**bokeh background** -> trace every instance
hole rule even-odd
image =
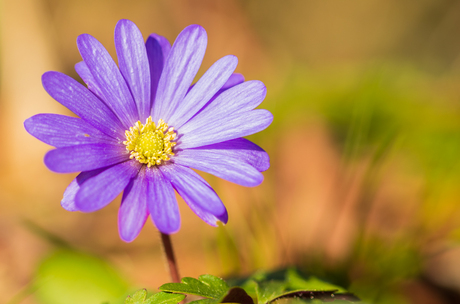
[[[172,237],[182,277],[208,273],[225,277],[243,276],[259,270],[276,270],[291,266],[345,287],[370,303],[460,303],[460,1],[452,0],[220,0],[134,1],[112,0],[0,0],[0,303],[30,303],[119,303],[128,292],[143,287],[153,290],[169,280],[157,231],[149,220],[137,240],[128,244],[119,239],[117,229],[119,199],[100,211],[89,214],[66,212],[59,204],[62,194],[74,175],[51,173],[43,164],[43,155],[51,148],[26,133],[22,121],[37,113],[70,113],[42,90],[40,76],[48,70],[58,70],[79,79],[73,68],[80,59],[75,40],[80,33],[90,33],[102,42],[115,58],[113,31],[118,19],[128,18],[138,25],[145,37],[154,32],[164,35],[172,42],[185,26],[196,22],[207,29],[209,41],[200,75],[218,58],[231,53],[240,58],[237,71],[249,79],[260,79],[268,86],[268,95],[261,107],[273,112],[275,120],[268,129],[250,138],[271,154],[271,166],[261,187],[246,188],[203,174],[220,195],[228,208],[230,219],[226,227],[212,228],[200,221],[180,199],[182,229]]]

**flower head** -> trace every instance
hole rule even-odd
[[[119,230],[122,240],[131,241],[136,238],[149,215],[158,229],[164,233],[174,233],[180,229],[180,217],[175,194],[175,190],[202,220],[214,226],[220,221],[226,223],[228,219],[226,208],[209,184],[190,168],[207,172],[243,186],[256,186],[264,180],[261,172],[269,168],[269,157],[261,148],[242,137],[261,131],[271,123],[273,117],[270,112],[256,108],[265,97],[266,89],[261,81],[244,81],[242,75],[233,73],[237,64],[236,56],[226,56],[214,63],[196,83],[192,85],[205,53],[207,38],[205,30],[199,25],[188,26],[181,32],[172,46],[164,37],[154,34],[150,35],[145,43],[139,29],[130,20],[120,20],[115,27],[115,43],[118,60],[118,67],[104,47],[93,37],[87,34],[80,35],[76,41],[83,60],[74,67],[88,87],[59,72],[46,72],[42,78],[44,88],[53,98],[76,114],[79,118],[53,114],[39,114],[25,120],[25,127],[30,134],[57,149],[47,152],[44,162],[50,170],[62,173],[81,172],[66,189],[61,205],[69,211],[91,212],[103,208],[123,191],[122,201],[119,211]]]

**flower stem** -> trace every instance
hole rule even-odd
[[[177,265],[174,254],[170,237],[168,234],[161,233],[161,238],[165,252],[168,264],[171,277],[172,281],[175,283],[180,283],[180,278]]]

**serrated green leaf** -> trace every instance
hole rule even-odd
[[[357,302],[361,300],[351,293],[336,293],[336,290],[320,290],[322,291],[314,290],[298,290],[296,291],[291,291],[284,293],[277,297],[272,299],[269,303],[283,299],[292,301],[297,300],[307,301],[308,303],[325,302],[330,302],[334,301],[334,303],[344,303]]]
[[[259,304],[263,304],[267,303],[280,296],[286,289],[287,285],[285,282],[281,281],[270,281],[266,282],[255,282],[257,283],[256,287],[256,291],[257,299]]]
[[[299,275],[297,271],[291,268],[287,273],[286,280],[288,283],[289,289],[296,290],[335,290],[339,292],[345,292],[347,290],[341,287],[319,279],[311,275],[308,279],[306,279]]]
[[[144,289],[143,289],[136,291],[132,296],[128,296],[125,301],[125,304],[144,304],[147,294],[147,291]]]
[[[334,294],[336,290],[328,290],[320,291],[314,290],[316,291],[310,290],[297,290],[295,291],[291,291],[283,293],[276,297],[271,300],[270,302],[276,301],[280,299],[292,299],[296,298],[300,299],[315,300],[326,301],[330,302],[335,300],[335,296]]]
[[[186,296],[182,294],[177,294],[162,292],[157,293],[147,299],[146,300],[147,295],[147,291],[144,289],[140,289],[142,290],[137,291],[131,296],[127,297],[124,304],[176,304],[182,301]]]
[[[190,302],[189,304],[206,304],[229,303],[254,304],[253,300],[242,287],[237,287],[229,288],[228,284],[223,280],[217,277],[210,275],[203,275],[196,279],[188,277],[183,278],[181,283],[170,283],[162,285],[159,289],[166,292],[195,295],[207,298]]]
[[[211,304],[218,303],[218,301],[213,299],[200,299],[202,300],[197,300],[187,303],[190,304]]]
[[[203,297],[210,299],[219,300],[225,295],[229,288],[226,282],[219,278],[211,275],[201,275],[198,279],[187,277],[182,278],[181,283],[168,283],[161,286],[159,290],[167,292],[176,293],[188,294],[195,295]]]
[[[170,293],[164,292],[159,292],[148,298],[145,302],[145,304],[176,304],[180,302],[185,299],[185,295],[181,294]]]
[[[240,287],[234,287],[230,289],[219,299],[205,299],[193,301],[188,304],[208,304],[229,303],[250,304],[254,304],[254,302],[252,298],[247,294],[245,290]]]
[[[227,283],[222,279],[212,275],[207,274],[203,275],[200,275],[198,279],[205,284],[206,284],[211,287],[212,287],[216,294],[218,294],[221,296],[226,293],[229,289],[229,287]]]
[[[247,295],[257,299],[258,304],[270,304],[279,300],[284,300],[290,302],[294,302],[298,304],[303,303],[316,303],[324,301],[328,302],[335,301],[335,303],[343,303],[344,299],[347,303],[360,301],[355,295],[346,292],[346,290],[340,287],[313,277],[306,279],[297,273],[296,269],[288,269],[286,270],[281,270],[269,273],[259,272],[246,279],[234,280],[233,285],[237,285],[242,287]],[[234,302],[233,301],[221,301],[221,303],[226,302]]]

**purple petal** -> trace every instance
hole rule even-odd
[[[102,93],[99,87],[84,61],[82,61],[75,64],[75,70],[81,78],[86,84],[89,90],[93,92],[94,94],[100,98],[102,98]]]
[[[211,119],[204,125],[187,133],[184,132],[182,127],[179,131],[183,135],[179,137],[177,146],[181,149],[193,148],[216,143],[250,135],[263,130],[269,126],[273,120],[273,116],[269,111],[260,109],[242,113],[238,113],[212,120]]]
[[[24,123],[25,128],[31,135],[44,142],[57,148],[62,147],[103,142],[117,144],[116,140],[106,135],[83,120],[78,118],[55,114],[39,114],[27,119]]]
[[[172,184],[174,188],[185,201],[187,204],[190,202],[217,217],[222,216],[226,211],[225,207],[219,197],[207,182],[191,169],[183,166],[172,164],[160,166],[159,168],[164,175]]]
[[[251,187],[259,185],[263,180],[263,175],[253,167],[246,163],[234,158],[224,158],[220,155],[205,151],[200,151],[191,149],[187,149],[178,153],[174,158],[174,162],[177,164],[189,167],[209,173],[216,176],[243,186]]]
[[[213,100],[219,95],[223,92],[232,87],[239,84],[244,82],[244,80],[245,80],[243,75],[238,73],[233,73],[225,83],[212,98],[212,99],[207,102],[209,103]],[[191,90],[195,85],[196,84],[192,84],[189,88],[188,92],[192,91]]]
[[[210,104],[219,96],[224,92],[232,87],[244,82],[244,79],[243,75],[237,73],[233,73],[224,85],[206,104],[206,105],[201,108],[195,115],[195,116],[202,112]],[[190,88],[190,89],[194,87],[194,85],[193,84]]]
[[[151,92],[150,85],[151,85],[149,64],[146,49],[142,35],[140,31],[134,23],[128,20],[124,19],[118,22],[115,29],[115,43],[117,54],[119,68],[129,87],[137,107],[139,119],[144,122],[150,114],[150,96]]]
[[[122,240],[129,242],[133,241],[138,236],[147,219],[149,214],[147,208],[148,192],[148,182],[145,175],[145,165],[135,177],[131,179],[124,191],[121,204],[118,215],[119,215],[118,220],[119,234]]]
[[[75,196],[78,191],[80,188],[75,178],[69,185],[66,189],[64,193],[63,198],[61,201],[61,205],[65,210],[74,212],[75,211],[79,211],[75,204]]]
[[[225,224],[228,222],[228,215],[227,210],[222,214],[216,216],[200,207],[199,205],[195,204],[193,200],[188,199],[187,204],[194,213],[206,223],[212,226],[217,227],[218,225],[218,221],[220,221]]]
[[[129,182],[139,171],[141,167],[140,163],[134,160],[132,160],[115,165],[92,177],[79,186],[81,187],[75,198],[75,203],[78,210],[85,212],[92,212],[102,208],[108,204],[127,186]]]
[[[236,68],[238,61],[237,56],[229,55],[222,58],[213,64],[186,95],[184,99],[178,106],[172,115],[168,120],[168,123],[178,129],[199,111],[222,87],[228,80]]]
[[[124,139],[124,132],[126,129],[110,109],[98,98],[85,87],[67,75],[57,72],[50,71],[43,74],[42,79],[43,86],[50,96],[87,122],[99,130],[108,135],[118,139]]]
[[[218,155],[223,158],[235,158],[245,162],[257,169],[260,172],[266,171],[270,166],[270,160],[268,154],[261,148],[257,145],[250,141],[244,138],[237,138],[235,139],[226,141],[210,145],[198,147],[190,150],[204,151],[212,153]]]
[[[89,34],[82,34],[77,39],[77,45],[81,55],[101,91],[103,99],[107,105],[117,116],[123,124],[126,129],[134,125],[139,119],[136,105],[130,92],[127,84],[115,63],[101,43]]]
[[[226,90],[232,87],[244,82],[244,80],[245,80],[243,75],[238,73],[233,73],[221,89],[222,90]]]
[[[87,180],[107,169],[105,168],[82,172],[72,181],[66,189],[64,193],[63,198],[61,201],[61,206],[68,211],[80,211],[80,209],[76,206],[75,201],[75,197],[77,193],[80,189],[82,184]]]
[[[214,101],[210,103],[192,119],[187,122],[184,126],[180,128],[180,131],[185,134],[191,131],[199,128],[208,125],[210,121],[218,121],[232,115],[249,111],[255,108],[262,102],[266,95],[266,87],[261,81],[248,81],[235,86],[227,90],[218,96]]]
[[[208,146],[185,150],[177,152],[174,158],[174,163],[207,172],[224,179],[241,185],[250,187],[259,185],[263,180],[263,176],[259,171],[259,169],[267,170],[269,166],[269,159],[267,153],[257,146],[249,141],[242,138],[232,140]],[[253,167],[254,163],[257,167]]]
[[[151,34],[148,38],[146,42],[146,49],[149,62],[151,79],[151,105],[155,99],[156,94],[159,80],[162,72],[165,60],[169,53],[171,48],[171,44],[165,37],[155,34]]]
[[[146,168],[146,175],[148,182],[148,209],[151,215],[151,218],[158,230],[164,233],[169,234],[177,232],[180,228],[180,215],[176,199],[174,190],[171,184],[163,175],[157,167]]]
[[[74,146],[59,148],[48,152],[45,156],[44,162],[47,167],[54,172],[63,173],[68,173],[82,171],[88,171],[112,165],[129,159],[129,154],[123,145],[116,145],[105,143],[100,143],[98,144],[89,144]]]
[[[185,28],[178,36],[167,58],[160,78],[156,95],[151,114],[154,121],[158,121],[161,118],[167,122],[175,110],[186,94],[194,78],[197,73],[203,59],[207,43],[207,37],[206,32],[200,25],[192,25]]]

